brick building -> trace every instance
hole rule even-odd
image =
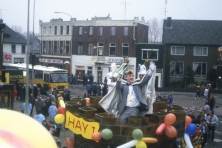
[[[136,73],[136,45],[138,42],[143,43],[148,43],[148,26],[142,18],[141,22],[137,16],[132,20],[113,20],[109,17],[95,17],[90,20],[77,20],[74,18],[67,22],[62,21],[62,19],[54,19],[47,23],[40,21],[41,33],[40,40],[42,40],[43,46],[41,52],[41,58],[62,60],[61,62],[57,62],[60,64],[60,68],[65,68],[71,73],[79,75],[80,80],[84,74],[94,74],[94,81],[101,82],[109,71],[110,69],[110,64],[115,61],[118,66],[124,61],[124,58],[129,58],[130,62],[130,68]],[[65,61],[71,65],[68,68],[68,64],[64,64]]]
[[[175,81],[182,80],[186,75],[188,66],[191,66],[194,72],[194,77],[197,82],[207,81],[207,74],[210,70],[214,69],[217,64],[218,53],[218,49],[222,44],[222,21],[200,20],[172,20],[169,18],[164,21],[163,28],[164,57],[164,64],[165,86],[167,86],[170,82]]]

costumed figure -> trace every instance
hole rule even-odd
[[[122,94],[120,89],[116,89],[116,85],[108,94],[101,99],[99,103],[104,110],[108,113],[113,114],[117,117],[118,117],[119,113],[118,115],[120,99],[122,99]],[[153,62],[150,62],[150,69],[149,69],[141,80],[142,81],[136,82],[135,82],[131,85],[139,85],[140,87],[140,84],[147,84],[142,86],[143,93],[142,94],[147,96],[151,93],[146,90],[148,89],[146,89],[149,84],[150,87],[153,83],[153,81],[149,82],[152,77],[154,69],[155,71],[155,66]],[[128,69],[127,68],[128,61],[127,61],[121,65],[118,70],[114,73],[114,77],[117,78],[116,76],[124,76],[121,74],[124,74],[124,69]],[[143,102],[147,105],[150,106],[148,103],[145,103],[145,102],[149,102],[151,102],[146,100]],[[154,94],[154,101],[155,99],[155,93]],[[151,92],[153,92],[152,90]],[[155,80],[154,81],[155,83]],[[149,83],[150,82],[150,85]],[[154,91],[155,92],[155,89]]]
[[[116,86],[116,80],[113,76],[113,71],[114,73],[117,69],[116,63],[112,63],[110,67],[111,67],[111,72],[110,72],[107,74],[108,78],[108,83],[107,81],[108,89],[108,93],[112,91],[111,90]]]

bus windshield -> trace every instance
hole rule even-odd
[[[50,79],[52,79],[49,81],[55,83],[60,82],[68,82],[68,74],[66,73],[54,73],[50,75]]]

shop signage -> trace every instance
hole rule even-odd
[[[14,71],[16,70],[12,70],[8,72],[11,73],[9,75],[9,79],[22,79],[23,77],[23,71],[22,70],[18,70]]]
[[[39,58],[39,62],[48,63],[54,63],[59,64],[63,64],[63,60],[55,59],[51,59]]]
[[[114,63],[119,64],[123,63],[123,59],[117,59],[109,58],[108,61],[108,63]]]
[[[92,135],[94,132],[98,132],[99,128],[100,127],[98,122],[90,122],[86,121],[82,118],[79,118],[75,116],[71,113],[68,111],[66,111],[66,122],[65,127],[69,129],[76,134],[81,134],[84,138],[88,139],[92,139]]]
[[[4,53],[3,56],[3,62],[6,63],[12,63],[12,53]]]

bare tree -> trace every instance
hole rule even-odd
[[[23,34],[23,30],[21,26],[13,25],[12,24],[11,29],[18,33]]]
[[[161,23],[162,24],[161,22],[156,19],[158,18],[154,18],[150,20],[149,25],[149,35],[148,33],[149,37],[149,43],[154,43],[163,41],[162,40],[162,27]]]

